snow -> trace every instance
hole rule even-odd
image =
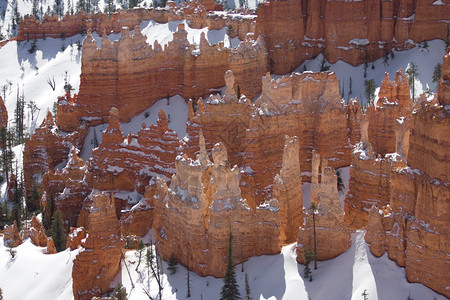
[[[394,58],[389,54],[388,65],[385,65],[382,57],[373,63],[375,69],[372,69],[372,63],[368,63],[367,76],[368,77],[364,78],[364,66],[360,65],[356,67],[339,60],[334,64],[330,64],[330,71],[336,72],[341,88],[344,84],[345,98],[346,102],[351,98],[357,97],[362,105],[367,102],[364,93],[364,81],[374,79],[377,88],[375,94],[375,100],[378,101],[378,96],[379,88],[386,72],[390,73],[390,80],[393,81],[397,70],[401,68],[404,72],[412,61],[417,65],[419,74],[415,79],[415,96],[416,98],[425,91],[428,86],[434,94],[437,90],[437,83],[432,83],[432,77],[434,69],[438,62],[442,64],[442,59],[444,55],[445,42],[441,40],[433,40],[428,42],[428,50],[418,47],[413,48],[405,51],[394,51]],[[305,66],[308,71],[319,72],[323,54],[319,54],[316,59],[308,60],[301,64],[295,71],[301,73]],[[352,93],[348,95],[350,78],[352,78]]]
[[[157,124],[158,114],[161,109],[164,110],[168,119],[168,124],[169,128],[177,133],[179,139],[184,138],[186,131],[186,126],[188,106],[185,100],[180,95],[176,95],[169,98],[169,101],[165,98],[159,100],[150,107],[134,117],[127,123],[120,123],[125,137],[130,133],[137,134],[142,127],[143,122],[148,128],[150,124]],[[102,132],[107,129],[108,123],[95,126],[88,128],[88,133],[85,139],[83,148],[79,156],[84,160],[87,161],[91,155],[92,149],[102,142]],[[97,139],[97,145],[95,142]]]
[[[59,253],[48,255],[43,253],[47,248],[38,247],[34,246],[29,239],[16,248],[17,253],[14,259],[10,256],[8,249],[3,244],[3,237],[0,237],[0,287],[3,291],[3,295],[5,299],[20,299],[24,300],[43,299],[53,299],[58,300],[73,299],[71,272],[72,273],[73,260],[78,252],[78,249],[73,251],[66,250]]]

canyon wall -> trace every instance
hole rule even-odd
[[[401,162],[395,154],[398,150],[407,157],[408,148],[407,139],[409,135],[409,130],[412,107],[409,94],[409,87],[406,78],[400,69],[396,74],[394,81],[390,81],[388,73],[386,74],[379,92],[379,99],[377,103],[372,103],[367,109],[365,115],[360,117],[361,127],[360,132],[361,142],[353,148],[350,172],[350,187],[345,199],[345,221],[347,225],[356,228],[364,227],[368,221],[369,212],[372,206],[382,207],[388,204],[391,193],[390,189],[391,171],[394,167],[398,167]]]
[[[225,272],[229,233],[233,238],[233,261],[240,264],[252,256],[279,253],[281,245],[294,241],[301,221],[302,211],[301,183],[299,173],[298,139],[286,137],[282,167],[280,173],[275,177],[277,198],[270,199],[253,210],[242,197],[239,185],[239,169],[229,163],[225,146],[221,143],[215,144],[212,150],[213,163],[209,158],[204,137],[200,131],[199,142],[200,151],[195,161],[184,155],[177,156],[176,171],[169,186],[158,177],[156,181],[154,223],[153,225],[160,255],[167,260],[172,254],[184,265],[189,265],[190,269],[203,276],[210,275],[221,278]]]
[[[116,217],[114,202],[113,197],[102,194],[95,194],[93,197],[93,203],[88,217],[89,227],[87,238],[82,243],[83,248],[74,259],[72,273],[74,298],[78,300],[90,299],[94,296],[100,296],[105,293],[112,290],[110,283],[119,271],[122,254],[121,250],[125,243],[121,237],[119,223]]]
[[[371,0],[367,1],[323,0],[288,0],[264,2],[258,6],[258,16],[256,24],[256,34],[263,34],[267,45],[271,71],[277,74],[283,74],[291,71],[305,60],[323,53],[330,63],[340,60],[356,65],[375,60],[384,56],[394,48],[398,50],[411,48],[415,44],[426,40],[439,39],[445,40],[447,35],[447,24],[450,20],[450,6],[442,2],[431,0],[420,0],[413,2],[404,0],[396,1],[389,1]]]
[[[233,50],[223,47],[223,43],[211,46],[202,33],[198,47],[189,43],[184,24],[179,24],[172,41],[163,48],[156,41],[154,45],[147,44],[146,39],[140,32],[139,25],[135,27],[131,37],[128,28],[122,28],[121,36],[118,41],[111,43],[105,35],[102,39],[101,48],[97,50],[97,43],[89,33],[83,44],[82,69],[79,95],[71,101],[62,98],[58,103],[57,125],[64,131],[75,131],[81,121],[88,121],[92,125],[105,122],[111,107],[117,107],[121,112],[121,122],[127,122],[134,116],[150,106],[159,99],[178,94],[186,98],[198,97],[209,94],[212,88],[219,88],[225,84],[223,74],[231,68],[239,80],[240,90],[252,99],[259,93],[261,83],[260,78],[266,71],[266,52],[264,42],[260,37],[256,41],[249,37]],[[105,105],[104,97],[108,97],[108,105]]]
[[[450,249],[448,228],[449,224],[449,210],[450,186],[448,171],[450,167],[448,150],[450,145],[450,114],[448,105],[450,47],[444,57],[443,74],[439,84],[437,97],[430,102],[423,97],[415,104],[411,122],[409,139],[405,139],[401,132],[397,136],[397,147],[395,155],[398,159],[403,161],[402,165],[392,168],[390,175],[390,197],[388,205],[384,206],[380,205],[371,209],[369,216],[366,239],[374,255],[379,256],[387,252],[390,258],[406,268],[406,275],[409,281],[422,283],[449,298],[450,293],[447,287],[450,277],[447,271],[450,266],[448,255]],[[398,151],[405,147],[409,151]]]

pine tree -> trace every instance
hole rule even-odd
[[[47,200],[47,203],[44,210],[43,215],[43,225],[46,230],[48,230],[48,233],[50,233],[50,230],[51,222],[54,212],[54,197],[53,193],[50,193],[50,195]]]
[[[39,20],[39,13],[38,4],[38,0],[33,0],[32,5],[32,15],[36,18],[34,19]]]
[[[248,274],[246,272],[245,277],[245,285],[246,295],[245,299],[248,300],[253,300],[253,298],[251,296],[251,290],[249,284],[248,278]]]
[[[434,68],[432,80],[434,82],[438,82],[439,80],[442,76],[442,66],[439,62]]]
[[[139,241],[137,249],[135,254],[138,259],[138,263],[136,267],[136,271],[138,271],[139,266],[141,262],[142,255],[144,250],[144,244],[141,238],[140,241]]]
[[[6,127],[2,127],[0,130],[0,146],[2,149],[1,162],[1,169],[0,167],[1,172],[5,174],[5,179],[8,183],[9,182],[11,173],[12,171],[12,162],[14,158],[14,153],[12,150],[12,136],[11,132],[6,129]]]
[[[177,260],[174,254],[175,253],[171,253],[168,263],[168,267],[167,268],[172,276],[174,274],[177,272]]]
[[[1,287],[0,290],[0,300],[3,300],[3,293]]]
[[[127,300],[127,295],[125,287],[120,283],[119,282],[115,288],[114,288],[113,292],[112,299],[117,300]]]
[[[419,77],[418,69],[417,65],[413,62],[411,62],[406,72],[408,79],[409,85],[412,91],[412,99],[414,102],[415,98],[415,79],[418,75]]]
[[[348,96],[350,99],[350,95],[352,94],[352,78],[350,75],[349,82],[349,89]]]
[[[27,196],[26,205],[29,212],[31,213],[39,209],[39,202],[41,195],[40,190],[40,186],[38,183],[34,182],[33,183],[31,189]]]
[[[375,81],[372,79],[368,80],[365,80],[365,84],[364,82],[365,88],[365,95],[369,105],[371,104],[375,97]]]
[[[309,266],[312,261],[315,260],[315,256],[314,252],[308,249],[306,249],[303,254],[304,264],[304,278],[307,279],[309,278],[309,281],[312,281],[313,279],[311,270]]]
[[[59,252],[65,249],[66,245],[67,235],[66,231],[64,227],[64,222],[62,218],[61,210],[57,210],[54,214],[52,220],[51,229],[50,227],[50,232],[55,244],[56,250]]]
[[[224,279],[223,278],[224,284],[221,289],[220,296],[219,300],[230,300],[241,299],[239,289],[236,278],[233,262],[232,253],[233,255],[232,244],[232,235],[230,230],[229,237],[228,251],[227,260],[227,268]]]

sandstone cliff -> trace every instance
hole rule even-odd
[[[222,42],[217,45],[210,45],[202,33],[198,48],[188,42],[184,23],[180,24],[171,41],[164,49],[156,41],[154,45],[147,44],[146,37],[141,34],[138,26],[134,27],[134,32],[131,37],[128,28],[123,27],[119,41],[110,43],[107,37],[103,36],[101,49],[97,49],[97,43],[89,33],[83,44],[82,69],[79,96],[72,101],[58,101],[58,126],[64,131],[75,131],[82,121],[89,121],[91,125],[105,122],[111,107],[117,107],[121,112],[120,121],[128,121],[132,117],[150,106],[157,100],[170,95],[179,94],[186,98],[198,97],[210,94],[211,88],[218,88],[224,85],[223,73],[230,68],[239,80],[240,90],[250,98],[256,97],[260,90],[260,78],[266,71],[266,51],[264,41],[260,38],[255,41],[250,36],[239,46],[232,50],[224,47]],[[106,106],[103,98],[107,95],[109,100]]]
[[[288,1],[273,1],[262,3],[258,8],[258,17],[256,25],[256,33],[264,35],[268,50],[271,72],[282,74],[291,71],[303,61],[319,54],[323,53],[329,62],[333,63],[340,60],[356,65],[380,58],[394,48],[398,50],[413,47],[415,43],[438,38],[445,40],[447,32],[447,22],[449,21],[450,9],[448,5],[437,3],[433,0],[423,0],[414,2],[406,1],[391,2],[375,0],[363,1],[290,0]]]
[[[121,237],[119,223],[116,216],[113,197],[102,194],[95,194],[88,218],[89,222],[89,231],[86,239],[82,244],[83,249],[76,257],[74,261],[72,273],[74,299],[90,299],[94,296],[99,296],[111,290],[110,283],[119,271],[120,262],[122,255],[121,249],[124,245],[124,241]]]
[[[276,253],[280,251],[279,234],[279,229],[280,224],[279,215],[280,204],[276,199],[259,206],[256,212],[252,210],[241,196],[239,185],[239,172],[236,166],[232,168],[228,160],[225,146],[220,143],[216,144],[212,150],[213,162],[211,162],[206,151],[204,138],[200,133],[200,152],[194,161],[185,155],[176,157],[176,173],[173,177],[170,186],[158,177],[156,184],[154,222],[153,226],[160,253],[165,260],[173,253],[179,262],[185,265],[189,264],[190,269],[203,276],[210,275],[223,277],[226,266],[226,253],[228,245],[228,235],[232,233],[234,250],[233,257],[235,263],[243,262],[251,256]]]
[[[380,210],[374,207],[370,212],[366,238],[374,255],[380,256],[387,251],[390,258],[406,268],[406,274],[409,281],[422,283],[445,296],[450,296],[447,286],[450,277],[447,271],[450,267],[447,255],[450,250],[448,227],[449,227],[449,208],[450,186],[448,174],[449,166],[448,148],[450,144],[450,115],[447,104],[449,83],[447,79],[449,75],[448,61],[450,54],[449,49],[444,59],[443,76],[439,82],[438,97],[430,102],[423,100],[416,104],[411,119],[411,131],[409,139],[405,139],[402,133],[397,134],[397,162],[400,158],[404,163],[392,169],[390,177],[390,190],[389,209],[386,214],[386,208]],[[402,147],[408,148],[406,152]]]
[[[306,214],[298,232],[297,243],[297,261],[304,264],[304,256],[306,251],[314,251],[314,234],[316,242],[316,256],[317,260],[325,260],[333,258],[345,252],[351,246],[351,237],[350,232],[344,224],[344,213],[339,201],[337,186],[337,177],[335,169],[327,166],[327,158],[322,158],[321,179],[320,186],[318,183],[319,155],[316,151],[313,155],[311,194],[311,203],[315,204],[318,209],[314,211],[309,209]]]

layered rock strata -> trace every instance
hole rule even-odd
[[[200,135],[200,151],[195,161],[185,155],[177,157],[176,172],[169,186],[162,180],[158,178],[156,182],[155,202],[154,229],[160,253],[165,260],[173,254],[184,265],[189,264],[190,269],[203,276],[210,275],[222,277],[225,272],[229,233],[233,235],[233,258],[235,263],[240,263],[252,256],[279,252],[283,243],[290,242],[301,220],[301,209],[302,205],[299,176],[290,177],[294,174],[299,175],[298,151],[298,141],[295,137],[286,139],[284,163],[279,175],[275,178],[277,199],[270,199],[253,210],[241,196],[239,185],[239,172],[236,166],[232,168],[228,159],[225,146],[219,142],[212,150],[213,163],[206,152],[204,137]]]
[[[17,225],[17,221],[16,223],[15,219],[12,225],[5,225],[4,231],[3,233],[4,239],[3,237],[3,242],[5,246],[10,248],[19,246],[23,242],[19,231]]]
[[[172,95],[179,94],[186,98],[197,97],[209,95],[211,89],[222,87],[224,83],[223,74],[230,68],[240,80],[239,84],[241,91],[251,98],[257,95],[260,89],[260,78],[266,71],[266,53],[264,41],[260,37],[255,41],[249,37],[239,46],[232,50],[224,47],[222,42],[217,45],[210,45],[202,32],[198,48],[188,42],[184,23],[180,24],[171,41],[164,48],[156,41],[154,45],[147,44],[146,37],[140,33],[139,26],[135,27],[132,37],[126,27],[122,28],[121,36],[118,41],[111,43],[106,36],[102,36],[101,49],[97,49],[97,43],[90,33],[83,43],[82,70],[79,95],[74,101],[70,102],[63,99],[58,102],[57,124],[63,131],[75,131],[81,121],[89,121],[91,125],[105,122],[111,107],[116,107],[122,112],[120,120],[124,122],[150,106],[157,100]],[[104,101],[105,96],[109,97],[108,106]]]
[[[406,268],[406,275],[409,281],[421,283],[450,298],[450,293],[447,287],[450,277],[447,271],[450,267],[448,256],[450,250],[449,215],[450,184],[448,174],[450,166],[448,154],[448,149],[450,145],[450,112],[448,108],[448,98],[450,69],[448,64],[450,59],[450,48],[444,58],[443,75],[439,83],[437,98],[429,102],[425,98],[416,104],[411,119],[411,132],[409,139],[405,139],[402,133],[397,134],[397,150],[395,154],[404,164],[391,170],[389,209],[386,214],[386,207],[380,208],[373,207],[370,212],[366,238],[374,255],[380,256],[387,252],[390,258]]]
[[[316,170],[312,170],[313,177],[311,187],[311,203],[316,204],[317,210],[308,210],[298,232],[297,243],[297,262],[304,263],[305,252],[310,251],[315,252],[317,260],[324,260],[331,259],[347,251],[351,244],[351,237],[350,232],[344,224],[344,212],[340,205],[337,187],[337,177],[335,169],[326,165],[328,161],[323,157],[322,164],[321,177],[320,186],[318,183],[318,168],[319,154],[315,151],[313,161],[313,166]],[[315,187],[313,192],[313,183],[317,183]],[[315,234],[316,248],[314,244],[314,236]],[[314,191],[317,197],[312,197]]]
[[[398,50],[413,47],[415,43],[438,38],[445,41],[450,12],[449,5],[431,0],[425,0],[412,3],[408,1],[393,2],[376,0],[364,1],[350,1],[340,0],[336,1],[316,0],[303,1],[297,0],[273,1],[262,3],[258,8],[258,16],[256,26],[256,34],[263,34],[267,44],[272,73],[283,74],[292,70],[305,60],[323,53],[329,62],[333,63],[340,60],[356,65],[383,57],[394,48]]]
[[[43,176],[47,171],[51,170],[53,171],[56,166],[62,162],[69,152],[69,148],[54,122],[51,112],[48,112],[47,116],[39,127],[35,131],[33,135],[25,141],[25,146],[23,155],[24,177],[25,187],[27,191],[30,191],[33,184],[34,183],[42,185]]]
[[[45,233],[45,229],[42,224],[40,220],[37,218],[35,214],[33,214],[30,224],[30,227],[29,227],[24,230],[23,237],[24,239],[29,238],[30,238],[32,243],[37,246],[42,247],[47,247],[47,237]]]
[[[410,100],[408,82],[400,69],[396,74],[394,81],[389,81],[389,75],[386,73],[379,92],[379,101],[375,104],[371,104],[367,109],[366,114],[360,117],[361,133],[361,142],[353,148],[350,172],[350,187],[345,200],[346,224],[355,228],[364,227],[368,221],[369,212],[372,206],[382,207],[388,205],[391,193],[390,188],[391,170],[403,164],[401,157],[393,153],[400,150],[406,159],[408,151],[408,143],[410,122],[412,107]]]
[[[112,196],[108,196],[104,194],[94,194],[93,200],[88,219],[89,221],[89,229],[87,237],[81,244],[83,248],[76,257],[73,263],[72,277],[73,281],[73,290],[74,298],[78,300],[89,299],[95,296],[99,296],[113,289],[110,286],[111,280],[115,277],[119,270],[122,254],[121,250],[124,245],[124,241],[121,237],[119,223],[115,211],[114,200]]]

